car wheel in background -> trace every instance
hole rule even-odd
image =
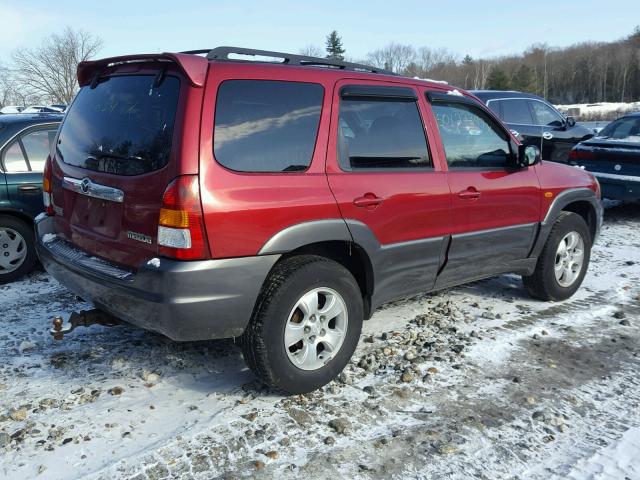
[[[18,279],[32,270],[36,263],[37,259],[35,248],[35,237],[32,225],[28,224],[21,220],[10,216],[0,215],[0,284],[4,284]]]

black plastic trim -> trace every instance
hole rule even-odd
[[[388,86],[368,85],[354,85],[341,86],[340,92],[341,98],[350,98],[367,97],[382,98],[386,100],[391,99],[414,101],[417,100],[417,95],[414,89],[407,87]]]

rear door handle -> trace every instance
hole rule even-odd
[[[465,190],[458,193],[459,198],[464,199],[476,199],[480,197],[481,195],[482,194],[473,187],[469,187],[469,188]]]
[[[25,184],[18,186],[17,189],[22,192],[37,192],[41,190],[41,186],[37,184]]]
[[[371,208],[375,207],[382,203],[383,199],[379,197],[372,193],[367,193],[363,196],[355,199],[354,198],[353,203],[356,207]]]

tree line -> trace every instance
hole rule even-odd
[[[640,101],[640,26],[630,34],[614,42],[584,42],[566,47],[551,47],[546,44],[533,45],[520,54],[489,58],[473,58],[468,55],[463,57],[446,49],[392,43],[369,53],[362,59],[348,57],[340,35],[334,30],[326,37],[324,50],[311,44],[300,51],[304,54],[368,64],[407,76],[440,80],[467,89],[480,89],[517,90],[537,94],[556,104]],[[36,48],[18,48],[8,61],[0,62],[0,107],[10,104],[25,106],[40,103],[70,103],[78,90],[76,67],[79,62],[96,56],[103,44],[100,38],[84,31],[68,27],[61,32],[51,34]]]
[[[370,52],[363,60],[353,60],[408,76],[441,80],[466,89],[516,90],[540,95],[555,103],[627,102],[640,100],[640,25],[630,34],[614,42],[584,42],[566,47],[551,47],[546,44],[533,45],[520,54],[490,58],[473,58],[468,55],[462,57],[446,49],[423,47],[393,43]],[[339,42],[340,58],[344,58],[345,51],[340,38],[334,30],[327,38],[327,58],[336,57],[332,52],[335,41]],[[305,52],[313,51],[313,47],[306,47]]]

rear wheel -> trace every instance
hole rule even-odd
[[[523,277],[524,285],[531,296],[543,300],[563,300],[572,296],[580,286],[586,273],[590,259],[591,237],[588,226],[581,216],[570,212],[562,212],[555,222],[539,258],[533,275]]]
[[[11,282],[21,277],[32,270],[37,260],[37,256],[35,250],[35,237],[32,226],[16,218],[8,216],[0,216],[0,284]]]
[[[306,255],[286,259],[276,265],[264,285],[242,343],[244,356],[249,366],[264,383],[292,394],[307,393],[327,384],[341,372],[351,357],[357,345],[363,322],[363,310],[362,295],[357,283],[350,272],[340,264],[322,257]]]

